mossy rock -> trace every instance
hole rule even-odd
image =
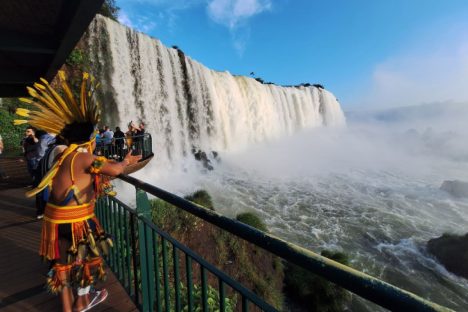
[[[204,190],[198,190],[192,194],[185,197],[186,200],[193,202],[197,204],[205,207],[211,210],[214,210],[214,206],[212,200],[212,199],[208,192]]]
[[[445,233],[441,237],[429,240],[427,245],[428,251],[436,257],[445,267],[448,271],[468,279],[468,233],[463,236],[454,235]]]
[[[255,228],[264,232],[268,231],[267,227],[263,221],[254,213],[250,212],[244,212],[246,213],[241,213],[236,216],[236,219],[241,222],[251,226]]]
[[[176,207],[160,199],[151,200],[153,222],[161,229],[165,231],[186,246],[201,255],[207,261],[215,265],[274,306],[277,310],[282,310],[284,297],[282,291],[284,276],[282,261],[268,252],[247,242],[242,239]],[[200,190],[184,198],[204,206],[213,209],[213,204],[210,196],[206,191]],[[248,213],[240,216],[241,221],[265,231],[266,227],[256,215]],[[217,286],[218,281],[212,277],[208,277],[208,284]],[[195,285],[201,281],[194,280]]]
[[[285,265],[285,272],[284,291],[290,303],[297,309],[301,311],[326,311],[331,312],[344,310],[346,305],[350,300],[350,294],[344,289],[328,281],[323,278],[300,267],[294,264],[286,262]],[[346,265],[348,264],[349,260],[347,255],[343,253],[324,250],[321,255]]]
[[[196,226],[197,224],[198,217],[195,216],[160,199],[154,199],[150,201],[152,209],[152,219],[155,224],[160,228],[166,231],[171,232],[185,232]]]

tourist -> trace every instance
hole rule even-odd
[[[9,178],[0,166],[0,179],[3,180],[7,179]],[[0,156],[2,155],[4,148],[3,140],[2,139],[1,134],[0,137]]]
[[[136,126],[136,125],[132,123],[133,131],[134,135],[133,138],[134,152],[138,154],[142,153],[143,149],[143,138],[145,130],[144,127],[145,126],[143,122],[142,123],[141,121],[140,126]]]
[[[38,154],[37,161],[38,159],[38,164],[34,170],[33,187],[37,187],[42,179],[43,175],[40,169],[41,165],[41,161],[45,155],[50,146],[55,143],[55,137],[42,130],[37,130],[35,134],[39,141],[37,148]],[[36,219],[43,219],[44,210],[46,205],[46,202],[43,197],[41,193],[36,194]]]
[[[120,127],[116,127],[116,131],[114,133],[114,137],[115,153],[117,156],[119,161],[121,161],[123,158],[124,147],[125,141],[125,134],[121,131]]]
[[[120,127],[116,127],[116,130],[114,134],[114,141],[116,146],[122,146],[124,145],[124,141],[125,135],[121,130]]]
[[[36,130],[35,128],[28,126],[25,131],[25,135],[22,141],[22,145],[24,153],[25,158],[27,163],[27,169],[32,179],[34,184],[34,174],[40,159],[39,154],[39,150],[40,146],[39,141],[35,134]]]
[[[139,130],[138,134],[141,135],[143,135],[145,132],[145,125],[142,121],[139,126]]]
[[[108,145],[112,143],[112,140],[114,136],[114,132],[110,130],[109,126],[106,125],[104,128],[103,136],[103,140],[105,145]]]
[[[54,165],[46,174],[37,188],[27,192],[27,196],[33,196],[41,191],[45,191],[47,202],[43,220],[40,255],[51,262],[51,270],[48,275],[47,284],[49,291],[60,295],[63,311],[87,311],[107,298],[108,293],[105,289],[92,291],[97,280],[105,278],[104,262],[102,257],[112,245],[110,236],[105,233],[94,213],[94,207],[97,195],[109,194],[110,185],[106,182],[105,176],[116,176],[122,173],[126,166],[137,162],[141,157],[127,154],[122,162],[109,161],[105,158],[94,156],[92,152],[96,146],[95,137],[95,127],[100,117],[95,96],[87,97],[87,104],[82,112],[83,107],[78,107],[79,99],[60,98],[61,90],[54,91],[48,83],[43,80],[41,84],[34,84],[35,89],[47,94],[47,101],[31,87],[30,95],[35,98],[35,103],[40,112],[48,111],[47,120],[40,114],[29,115],[27,109],[18,109],[16,113],[30,120],[15,120],[17,124],[28,122],[33,125],[40,125],[49,133],[58,133],[65,141],[68,147],[63,151]],[[94,94],[94,86],[88,74],[84,72],[82,85],[88,88],[83,94]],[[69,88],[63,72],[59,70],[60,85]],[[32,103],[28,98],[22,98],[23,102]],[[60,110],[50,109],[56,107]]]
[[[135,130],[132,120],[128,125],[128,131],[125,133],[126,137],[127,144],[128,150],[132,150],[133,138],[135,134]]]

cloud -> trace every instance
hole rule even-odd
[[[247,43],[250,36],[250,28],[247,21],[254,16],[266,11],[271,10],[272,5],[270,0],[212,0],[208,2],[207,11],[209,17],[215,22],[228,28],[230,32],[233,45],[239,55],[242,56],[246,48]]]
[[[205,0],[135,0],[124,0],[119,2],[119,6],[122,3],[136,5],[146,7],[150,6],[165,10],[181,10],[185,9],[201,4],[205,2]]]
[[[465,33],[449,39],[439,38],[434,34],[433,43],[421,43],[421,47],[417,48],[387,59],[374,67],[368,92],[355,102],[367,107],[389,107],[413,105],[424,103],[448,101],[468,102],[468,27]]]
[[[122,10],[120,10],[118,17],[118,21],[122,24],[127,26],[131,28],[134,28],[132,21],[131,22],[130,18],[127,13]]]
[[[118,2],[121,8],[118,19],[121,23],[144,33],[149,33],[159,26],[171,32],[176,28],[178,16],[178,12],[184,10],[206,3],[206,0],[122,0]]]
[[[210,18],[215,22],[233,29],[239,26],[239,24],[246,22],[250,18],[265,11],[271,10],[271,4],[270,0],[211,0],[208,4],[207,11]]]
[[[271,0],[121,0],[119,3],[121,10],[118,18],[121,23],[145,33],[149,33],[157,27],[161,27],[170,32],[174,32],[178,24],[179,13],[184,10],[190,9],[195,7],[206,6],[206,11],[209,18],[216,23],[222,26],[227,27],[230,33],[233,46],[239,55],[242,56],[246,48],[250,35],[249,19],[261,13],[272,9],[272,4]]]

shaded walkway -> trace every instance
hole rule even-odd
[[[24,197],[25,188],[16,188],[12,189],[0,189],[0,248],[1,252],[0,263],[0,311],[61,311],[61,307],[57,297],[49,294],[43,288],[47,271],[47,264],[41,262],[37,253],[38,248],[41,222],[35,220],[34,200],[28,199]],[[108,270],[108,279],[104,285],[109,291],[109,296],[106,302],[91,311],[137,311],[131,300],[112,273]]]

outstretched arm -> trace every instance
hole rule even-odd
[[[108,176],[113,176],[113,177],[117,176],[122,173],[123,173],[125,167],[129,165],[137,163],[142,157],[142,155],[133,156],[130,151],[126,156],[122,162],[108,161],[103,165],[100,171],[100,173]]]

